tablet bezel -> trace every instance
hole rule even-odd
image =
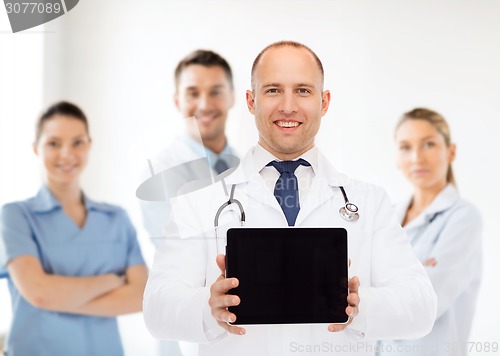
[[[320,316],[310,312],[301,316],[295,315],[281,315],[277,312],[273,315],[250,315],[245,307],[245,298],[256,298],[255,296],[245,295],[239,295],[241,283],[249,283],[241,275],[240,286],[231,290],[227,293],[237,295],[242,299],[239,306],[227,308],[237,316],[237,320],[232,325],[286,324],[312,324],[329,323],[344,324],[348,322],[348,317],[346,313],[348,288],[348,248],[347,231],[343,228],[321,227],[292,227],[288,228],[230,228],[227,233],[226,256],[226,278],[237,277],[238,269],[245,267],[238,264],[238,249],[245,248],[245,253],[241,260],[253,251],[247,249],[263,249],[257,242],[261,241],[267,246],[270,241],[281,243],[286,243],[290,241],[301,244],[306,249],[312,250],[309,245],[313,239],[317,243],[323,244],[323,248],[340,247],[336,253],[339,258],[334,262],[336,270],[341,274],[335,277],[332,269],[321,268],[322,273],[333,272],[326,277],[343,284],[335,290],[336,299],[335,312],[322,311]],[[257,301],[253,300],[253,307],[259,305]],[[279,308],[274,301],[273,310]],[[297,307],[292,310],[301,310],[296,301]],[[303,280],[293,281],[300,285]],[[321,262],[326,263],[324,255]],[[298,255],[294,257],[304,257]],[[326,285],[331,286],[331,282]],[[343,305],[339,304],[343,300]]]

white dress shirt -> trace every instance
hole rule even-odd
[[[318,151],[315,146],[303,154],[292,160],[297,160],[302,158],[312,165],[310,166],[299,165],[294,173],[297,177],[299,194],[299,204],[303,201],[314,177],[318,162]],[[272,166],[267,166],[268,163],[275,160],[277,161],[281,161],[261,146],[257,145],[254,152],[254,161],[255,167],[259,172],[267,186],[274,195],[274,189],[277,181],[281,174]]]

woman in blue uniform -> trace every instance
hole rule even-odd
[[[413,193],[409,199],[398,207],[399,218],[410,239],[415,252],[424,265],[438,297],[438,305],[437,318],[431,333],[419,340],[384,341],[381,345],[380,355],[449,355],[458,356],[467,354],[467,342],[475,310],[476,298],[481,278],[482,256],[481,238],[482,222],[478,210],[470,203],[460,198],[457,190],[451,163],[455,160],[456,146],[451,142],[449,126],[440,114],[424,108],[417,108],[403,115],[396,128],[396,140],[398,147],[397,162],[398,166],[413,187]]]
[[[61,102],[49,108],[38,121],[34,149],[43,166],[45,183],[36,196],[27,200],[6,204],[1,210],[0,269],[7,269],[9,276],[9,287],[12,299],[13,318],[5,349],[7,356],[56,355],[123,355],[116,315],[142,311],[142,296],[147,277],[147,272],[139,247],[135,231],[125,211],[119,207],[93,201],[82,192],[78,179],[86,164],[91,144],[86,117],[80,109],[71,103]]]

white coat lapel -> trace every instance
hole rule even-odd
[[[336,187],[349,185],[350,179],[336,171],[327,159],[318,151],[318,166],[313,180],[304,200],[301,203],[301,207],[297,217],[296,226],[300,225],[308,216],[326,202],[334,197],[338,193],[338,189],[333,189]]]
[[[272,208],[279,211],[279,212],[283,213],[281,208],[273,193],[269,189],[269,188],[265,183],[261,175],[257,173],[251,177],[247,185],[246,190],[249,197],[256,200],[258,202],[267,205]]]
[[[419,215],[405,226],[405,229],[409,230],[412,229],[421,228],[429,223],[436,215],[445,211],[455,204],[458,201],[459,197],[455,187],[451,184],[448,184],[434,199],[430,205]],[[402,217],[401,222],[403,220],[410,203],[411,203],[411,197],[407,204],[400,207],[401,215]]]
[[[247,153],[241,161],[240,164],[233,174],[232,174],[225,179],[225,184],[229,187],[234,184],[239,185],[235,190],[243,190],[247,194],[249,198],[253,199],[262,204],[268,205],[270,207],[281,212],[282,210],[273,194],[265,183],[261,175],[257,171],[254,166],[253,155],[253,147]]]
[[[335,194],[334,190],[328,183],[328,182],[322,179],[318,179],[319,177],[315,176],[307,193],[301,205],[297,218],[295,225],[298,226],[313,212],[320,206],[330,199],[332,199]]]

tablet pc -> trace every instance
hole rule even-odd
[[[263,324],[300,324],[323,323],[346,323],[349,318],[346,314],[348,287],[348,270],[347,231],[343,228],[237,228],[229,229],[227,233],[226,260],[226,278],[235,277],[239,279],[239,287],[230,290],[228,294],[238,295],[241,300],[240,305],[227,308],[238,317],[234,325]]]

